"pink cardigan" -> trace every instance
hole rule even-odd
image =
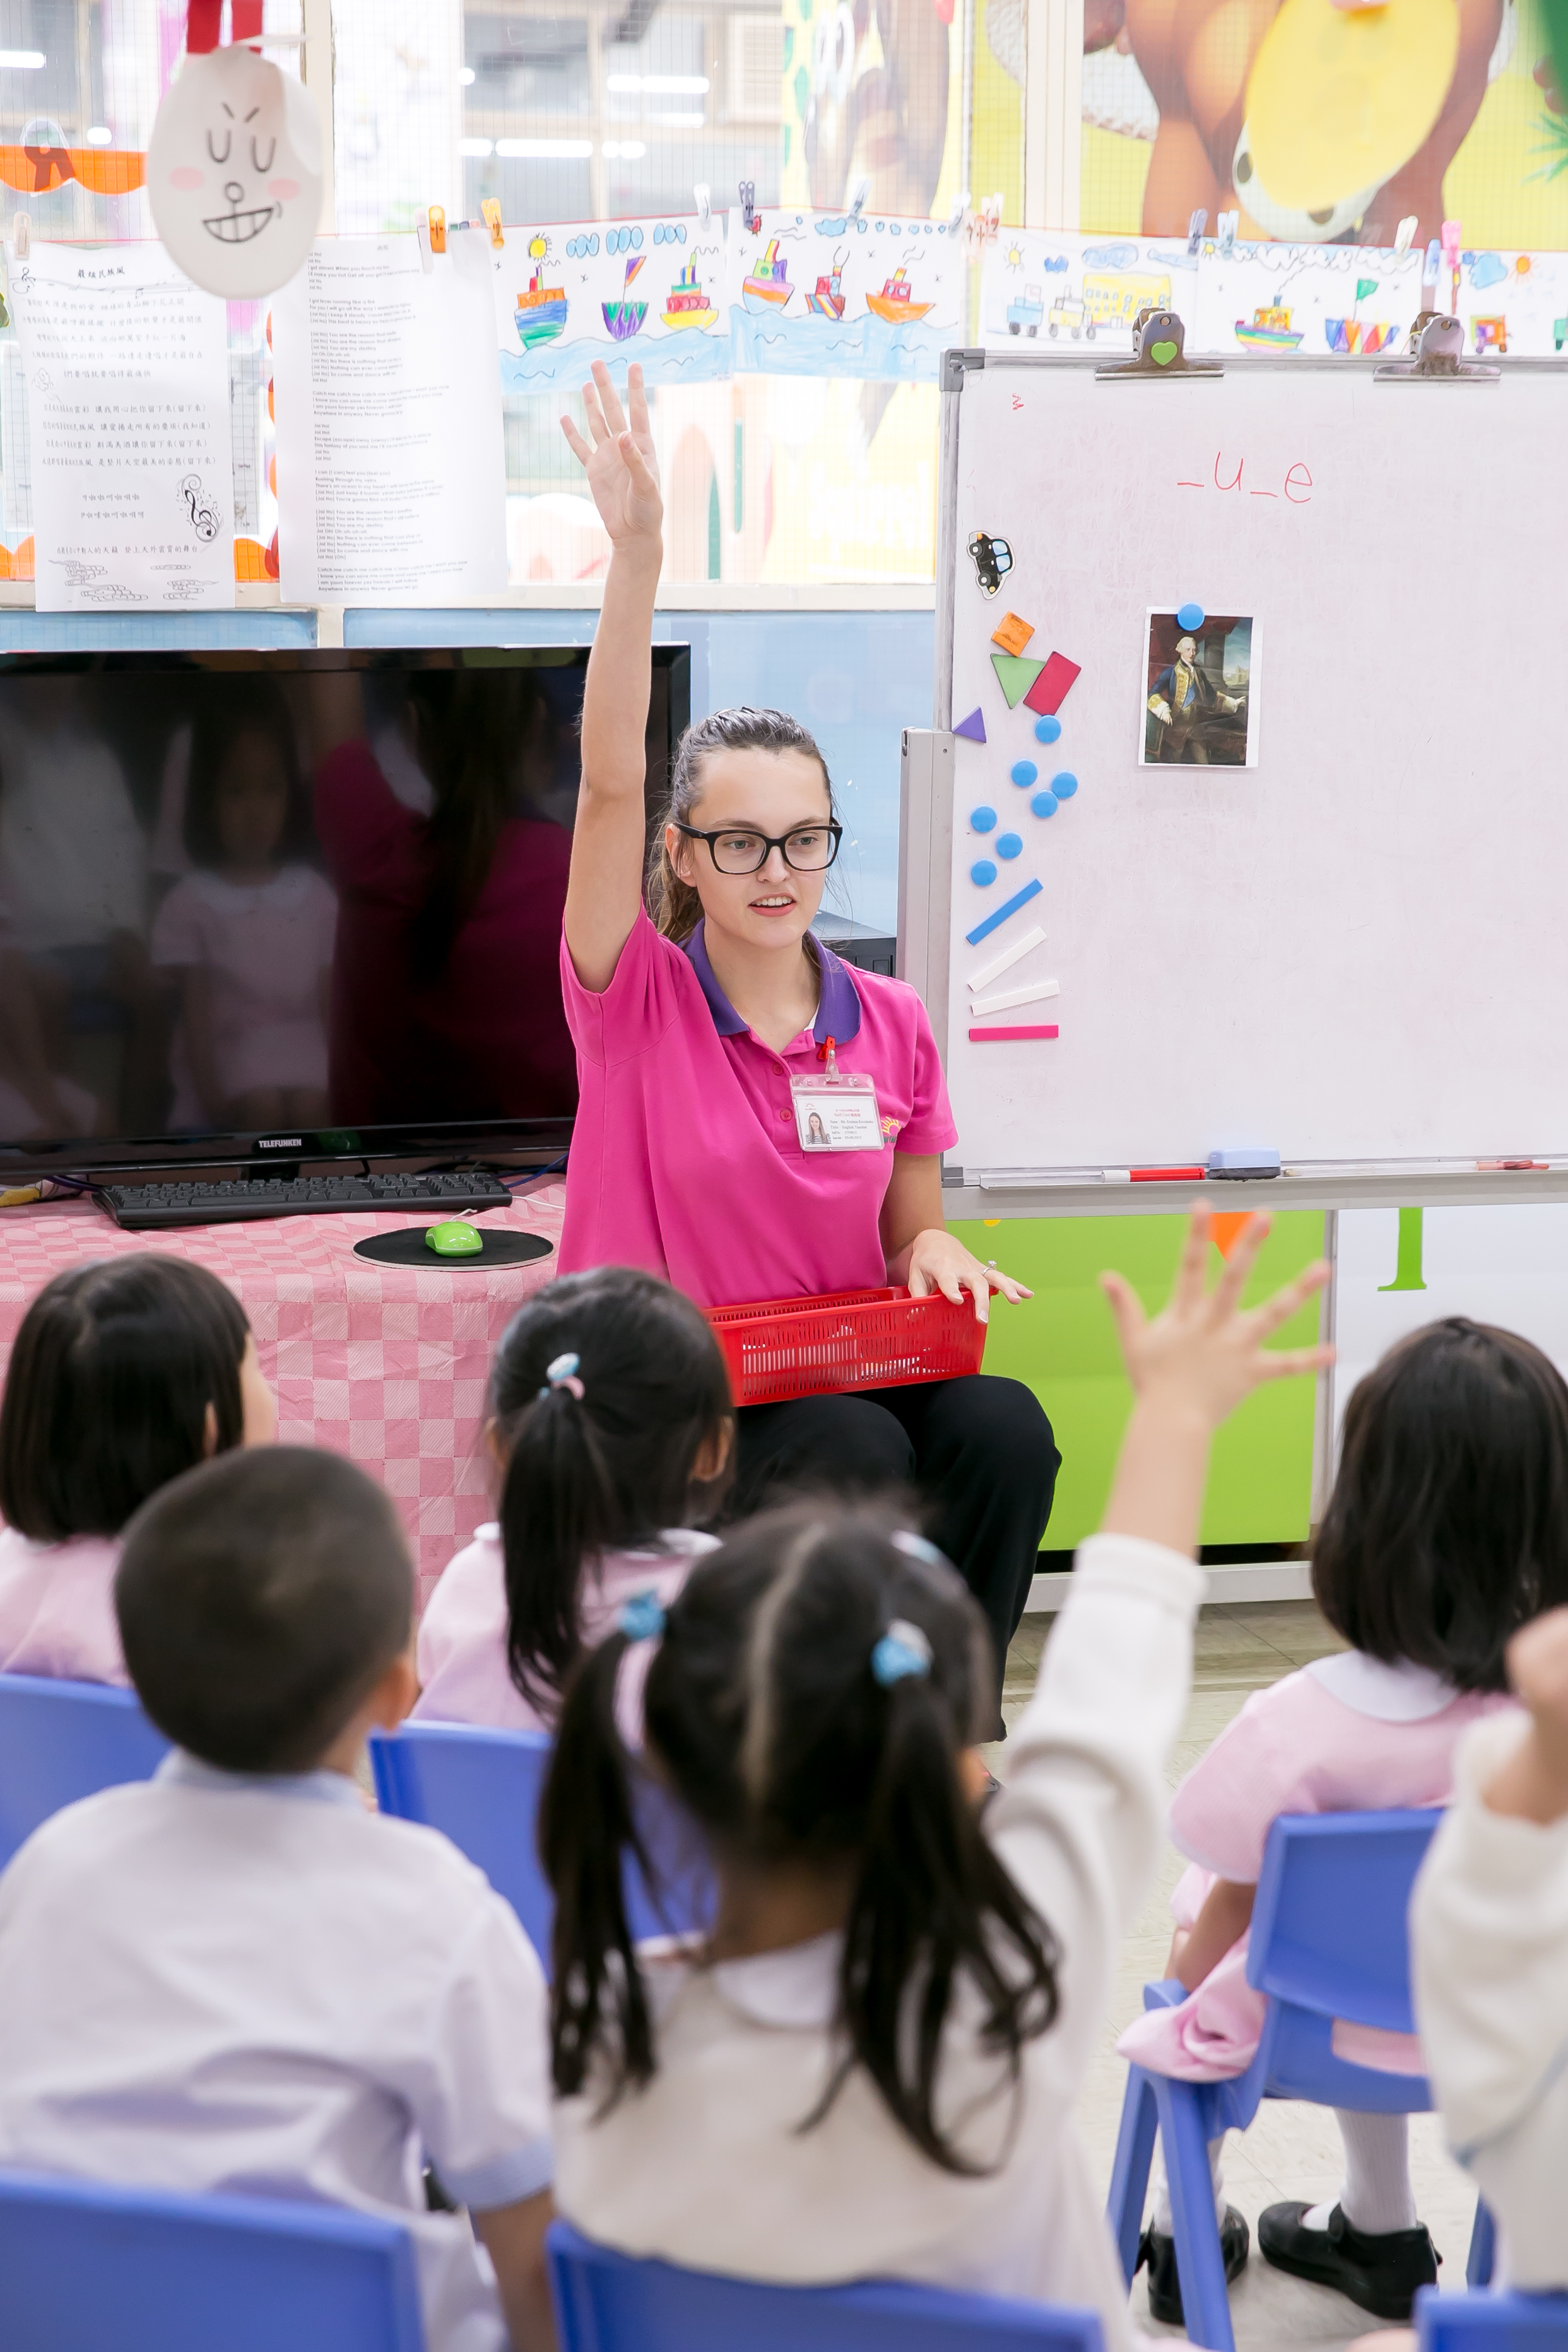
[[[9,1527],[0,1528],[0,1672],[129,1686],[113,1604],[113,1584],[121,1548],[119,1538],[78,1537],[56,1544],[36,1542]]]

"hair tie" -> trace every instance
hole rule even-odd
[[[539,1389],[538,1395],[541,1400],[556,1389],[566,1389],[579,1402],[584,1399],[584,1386],[578,1375],[580,1358],[576,1352],[567,1352],[556,1357],[546,1369],[546,1384]]]
[[[891,1543],[906,1556],[935,1567],[950,1568],[951,1563],[936,1545],[925,1537],[911,1530],[900,1528],[892,1533]]]
[[[665,1629],[666,1612],[654,1590],[650,1588],[629,1598],[621,1610],[617,1621],[618,1628],[632,1644],[660,1637]]]
[[[906,1620],[895,1619],[872,1649],[870,1664],[874,1679],[885,1688],[909,1676],[923,1678],[929,1675],[933,1660],[931,1643],[923,1629]]]

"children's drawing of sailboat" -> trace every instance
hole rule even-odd
[[[664,325],[672,330],[690,328],[705,330],[716,323],[718,312],[699,283],[695,259],[686,263],[671,289],[662,315]]]
[[[765,315],[784,310],[795,289],[789,284],[787,258],[779,254],[778,237],[769,240],[753,272],[743,279],[743,296],[747,310]]]
[[[907,270],[902,267],[886,280],[880,294],[867,294],[867,307],[877,316],[894,325],[913,323],[924,318],[935,305],[931,303],[916,303],[912,300]]]
[[[839,320],[842,318],[845,300],[841,285],[842,252],[835,255],[831,271],[818,276],[815,290],[805,294],[808,312]]]
[[[527,289],[518,295],[515,313],[517,330],[525,349],[532,349],[560,336],[567,320],[569,304],[563,287],[549,288],[542,283],[540,268],[535,268]]]
[[[601,305],[605,326],[612,339],[618,342],[634,336],[643,326],[648,306],[647,301],[633,301],[629,299],[632,285],[643,265],[644,256],[639,253],[627,260],[622,296],[616,299]]]
[[[1235,323],[1236,339],[1245,347],[1270,350],[1295,350],[1303,339],[1303,331],[1291,330],[1290,309],[1276,305],[1260,307],[1255,310],[1250,325],[1239,320]]]
[[[1331,352],[1350,354],[1364,353],[1373,354],[1385,349],[1398,331],[1388,323],[1362,321],[1358,316],[1360,301],[1376,294],[1379,282],[1375,278],[1359,278],[1356,284],[1352,313],[1348,318],[1324,320],[1325,335]]]

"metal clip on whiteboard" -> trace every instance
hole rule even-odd
[[[1409,340],[1410,358],[1381,364],[1374,370],[1374,381],[1458,381],[1497,383],[1501,373],[1500,367],[1464,360],[1464,331],[1460,320],[1446,312],[1423,310],[1412,324]]]
[[[1146,307],[1139,312],[1132,329],[1134,355],[1130,361],[1099,365],[1094,372],[1098,380],[1146,380],[1174,376],[1219,378],[1224,371],[1218,364],[1188,362],[1185,355],[1185,328],[1176,311]]]

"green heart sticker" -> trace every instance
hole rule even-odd
[[[1150,354],[1155,365],[1164,368],[1177,355],[1178,346],[1175,341],[1166,340],[1154,343],[1151,348]]]

